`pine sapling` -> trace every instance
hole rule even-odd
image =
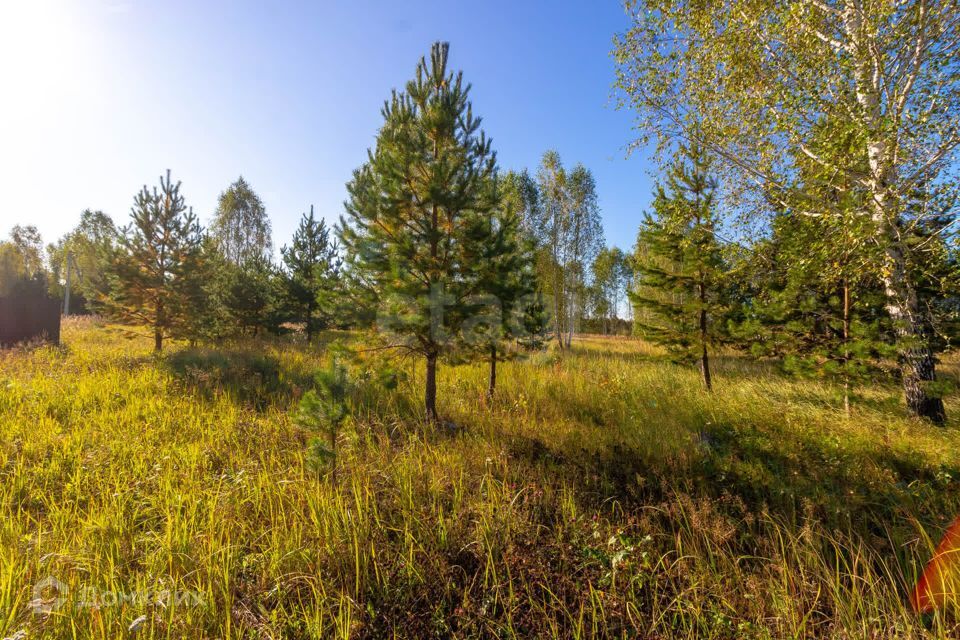
[[[337,443],[342,425],[349,415],[348,395],[350,384],[346,369],[334,359],[328,369],[319,371],[315,375],[316,388],[305,393],[300,402],[296,416],[297,424],[315,434],[308,442],[307,464],[319,474],[328,468],[332,484],[336,482],[337,460]]]

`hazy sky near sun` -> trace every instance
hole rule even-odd
[[[392,88],[401,88],[435,39],[451,42],[451,63],[473,85],[472,102],[504,168],[535,168],[544,149],[556,148],[567,166],[582,161],[596,176],[607,242],[629,249],[652,189],[645,156],[626,157],[625,147],[634,137],[631,114],[614,110],[610,93],[615,69],[610,55],[613,35],[626,27],[626,17],[618,0],[354,1],[166,0],[0,0],[0,236],[16,224],[36,224],[48,243],[74,227],[83,208],[101,209],[125,225],[134,194],[170,168],[203,224],[210,220],[218,194],[241,173],[261,196],[272,220],[276,247],[288,242],[301,214],[311,205],[331,223],[338,219],[352,170],[363,162],[381,121],[380,108]]]

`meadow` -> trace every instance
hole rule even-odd
[[[487,370],[481,363],[442,364],[439,374],[441,428],[422,420],[421,362],[400,359],[398,385],[381,385],[389,354],[359,350],[349,361],[352,414],[342,435],[335,482],[307,463],[307,434],[293,418],[298,399],[329,359],[330,343],[363,346],[356,334],[325,333],[314,346],[292,337],[223,343],[208,349],[175,344],[161,356],[151,354],[152,342],[90,320],[65,321],[62,346],[21,348],[0,353],[0,637],[9,638],[515,638],[949,638],[960,630],[951,611],[917,617],[905,597],[946,526],[960,511],[960,431],[955,417],[944,429],[905,417],[899,386],[878,382],[858,391],[850,418],[843,413],[840,389],[827,382],[784,377],[775,366],[728,354],[717,358],[714,393],[703,392],[697,371],[668,363],[656,349],[636,339],[587,337],[576,339],[571,353],[545,352],[500,364],[497,395],[486,399]],[[947,415],[960,415],[960,399],[950,397]],[[957,366],[947,361],[943,372],[956,379]]]

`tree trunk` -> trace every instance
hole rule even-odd
[[[904,395],[908,410],[915,416],[928,419],[936,424],[943,424],[946,420],[945,406],[941,398],[928,394],[927,385],[936,380],[935,369],[936,360],[931,347],[928,323],[922,311],[917,292],[907,268],[907,261],[895,227],[890,221],[888,193],[882,191],[874,199],[874,220],[878,223],[885,246],[882,280],[887,300],[886,309],[892,320],[897,341]]]
[[[907,409],[916,416],[928,419],[937,424],[943,424],[946,419],[945,407],[941,398],[928,395],[926,384],[935,381],[935,359],[930,343],[928,324],[924,317],[915,287],[907,268],[907,263],[895,224],[891,220],[897,219],[887,210],[896,205],[890,204],[892,199],[885,189],[879,187],[879,191],[874,197],[874,219],[878,224],[885,249],[882,279],[887,300],[886,307],[893,323],[897,338],[902,378]]]
[[[903,257],[898,247],[891,247],[887,252],[888,268],[884,270],[884,283],[887,296],[887,309],[893,322],[898,341],[902,380],[907,408],[913,415],[930,420],[936,424],[943,424],[946,420],[945,406],[941,398],[929,395],[927,385],[935,380],[935,358],[930,345],[929,332],[921,313],[917,294],[905,271]]]
[[[66,277],[64,297],[63,316],[70,316],[71,279],[71,270],[72,254],[68,250],[66,257]]]
[[[312,323],[313,311],[312,307],[308,307],[307,311],[305,328],[306,332],[306,337],[308,344],[312,342],[313,334],[313,327]]]
[[[703,382],[707,391],[712,391],[712,380],[710,370],[707,344],[708,340],[708,319],[706,305],[706,287],[702,274],[698,285],[700,302],[699,321],[700,337],[702,349],[700,363]]]
[[[563,350],[564,345],[561,325],[560,298],[558,278],[555,278],[554,295],[554,324],[555,334],[559,349]]]
[[[910,280],[904,248],[899,231],[900,211],[897,174],[895,160],[900,150],[900,140],[896,122],[881,108],[881,99],[885,89],[880,83],[887,79],[876,71],[876,60],[871,57],[876,50],[874,39],[877,32],[865,28],[862,9],[852,2],[843,11],[843,26],[856,54],[853,71],[856,99],[862,111],[862,123],[867,136],[866,147],[870,175],[868,181],[872,210],[871,215],[877,229],[877,239],[884,248],[884,263],[881,275],[887,300],[886,308],[894,324],[898,345],[906,404],[911,413],[940,424],[947,420],[942,399],[928,395],[925,383],[935,381],[935,360],[929,340],[927,324],[923,316],[915,287]],[[910,90],[901,86],[894,89]]]
[[[843,368],[844,390],[844,408],[845,414],[849,419],[850,415],[850,380],[848,371],[850,356],[849,346],[851,322],[850,313],[851,308],[850,303],[850,291],[848,282],[844,278],[843,285]]]
[[[336,485],[337,481],[337,468],[338,464],[337,451],[337,427],[331,426],[328,433],[328,440],[331,453],[331,472],[330,474],[331,484]]]
[[[707,346],[705,340],[702,345],[701,367],[702,378],[707,391],[712,391],[712,380],[711,376]]]
[[[492,399],[494,395],[497,377],[497,350],[496,345],[491,345],[490,352],[490,363],[489,380],[487,396]]]
[[[712,381],[709,364],[708,349],[708,324],[706,278],[702,262],[697,269],[697,287],[700,306],[698,319],[701,347],[700,365],[703,383],[707,392],[712,391]],[[695,206],[696,216],[696,228],[701,229],[703,222],[701,204],[701,195],[699,190],[696,194]]]
[[[437,353],[428,353],[426,357],[425,401],[425,408],[428,421],[432,422],[436,422],[438,418],[436,407],[436,398],[437,394],[436,383],[437,357]]]
[[[162,352],[163,340],[164,309],[162,301],[157,303],[154,329],[154,338],[155,342],[154,347],[154,352],[158,353]]]
[[[945,407],[942,398],[931,396],[927,391],[926,384],[935,380],[935,360],[930,348],[926,346],[918,349],[907,349],[906,354],[907,363],[903,376],[906,404],[913,415],[928,419],[935,424],[941,425],[945,423],[946,417]]]

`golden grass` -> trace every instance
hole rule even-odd
[[[0,637],[123,638],[133,622],[137,638],[257,638],[346,637],[948,638],[957,633],[951,616],[918,617],[909,612],[904,596],[948,520],[960,511],[960,438],[955,417],[944,430],[903,417],[896,387],[879,383],[861,391],[851,420],[843,416],[838,390],[826,383],[785,378],[773,366],[726,355],[716,361],[716,393],[702,393],[696,372],[664,362],[656,349],[632,339],[585,338],[568,355],[550,352],[503,364],[495,400],[485,400],[486,370],[482,364],[441,367],[440,406],[457,431],[429,428],[420,421],[421,362],[401,362],[410,377],[392,392],[374,382],[383,354],[369,353],[352,361],[354,419],[343,435],[337,487],[311,473],[304,460],[307,435],[290,418],[297,398],[326,359],[324,349],[286,340],[219,345],[217,350],[176,348],[156,359],[149,344],[88,321],[69,321],[63,331],[64,346],[0,353]],[[34,584],[52,575],[70,588],[64,603],[50,613],[35,613]],[[103,596],[97,607],[82,601],[92,590]],[[947,400],[952,417],[960,412],[956,397]],[[111,593],[144,595],[110,602]],[[53,605],[51,589],[39,598]]]

